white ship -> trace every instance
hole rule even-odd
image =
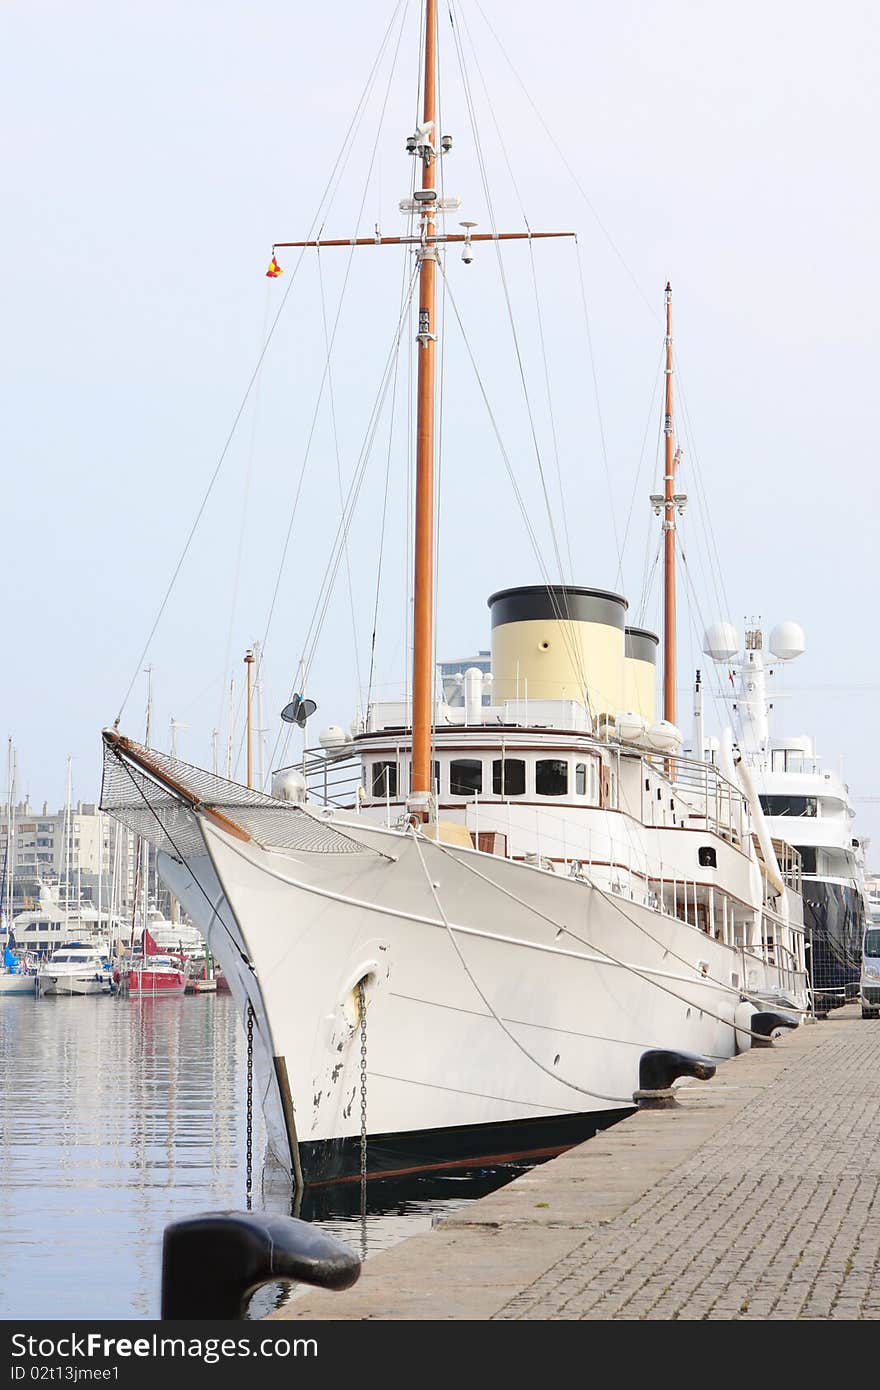
[[[412,219],[410,236],[339,239],[337,246],[400,244],[417,258],[418,360],[412,701],[374,706],[351,738],[332,729],[301,767],[278,775],[270,798],[105,731],[103,807],[158,846],[158,870],[221,964],[244,1019],[253,1023],[256,1068],[272,1154],[283,1168],[313,1184],[359,1178],[364,1154],[371,1175],[554,1153],[590,1134],[603,1119],[632,1107],[644,1051],[675,1048],[723,1060],[748,1043],[751,1016],[770,1007],[807,1007],[798,857],[772,841],[744,770],[682,757],[675,719],[675,520],[677,509],[670,289],[666,293],[665,492],[656,502],[663,519],[665,572],[663,720],[655,717],[657,637],[627,626],[627,600],[605,590],[548,582],[491,595],[491,687],[478,667],[464,671],[461,704],[435,700],[434,637],[435,278],[450,243],[471,260],[474,242],[539,238],[553,233],[445,233],[437,174],[452,145],[436,122],[436,2],[426,0],[422,122],[406,143],[417,172],[413,197],[400,204]],[[296,721],[304,710],[298,695],[285,713]]]
[[[793,844],[801,860],[806,948],[815,1009],[818,1017],[858,997],[862,940],[868,914],[862,843],[852,830],[855,813],[846,783],[817,758],[812,738],[802,735],[772,739],[770,726],[773,704],[767,683],[775,668],[798,658],[806,648],[803,630],[797,622],[785,621],[770,631],[766,654],[764,632],[756,621],[747,628],[742,651],[738,632],[727,624],[717,624],[707,632],[706,654],[728,669],[737,688],[731,705],[739,746],[751,770],[770,833]]]

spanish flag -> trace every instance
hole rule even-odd
[[[284,273],[283,270],[278,263],[273,252],[266,275],[267,278],[276,278]]]

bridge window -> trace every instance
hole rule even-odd
[[[392,761],[381,761],[372,763],[371,791],[374,798],[392,798],[397,796],[398,790],[398,772],[397,763]]]
[[[483,778],[482,761],[474,759],[461,759],[450,762],[450,794],[456,796],[471,796],[482,792]]]
[[[494,795],[511,796],[525,795],[525,761],[521,759],[508,758],[493,760],[493,791]]]
[[[555,759],[539,759],[536,763],[536,778],[535,789],[537,795],[546,796],[559,796],[566,795],[568,790],[568,765],[565,760]]]
[[[762,809],[767,816],[816,817],[818,809],[818,801],[816,797],[782,795],[761,795],[759,798]]]

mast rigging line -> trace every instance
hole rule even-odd
[[[691,1000],[644,974],[636,967],[612,956],[608,952],[583,938],[569,928],[519,897],[461,859],[456,858],[440,841],[433,841],[439,851],[509,899],[537,916],[584,947],[603,956],[611,963],[633,974],[684,1004],[697,1008],[699,1012],[726,1026],[755,1038],[762,1037],[747,1027],[741,1027]],[[627,913],[611,894],[607,893],[592,879],[588,877],[583,881],[631,925],[644,933],[651,941],[674,959],[693,969],[691,962],[685,960],[656,938]],[[701,976],[697,983],[704,981],[740,998],[754,1000],[759,998],[745,989],[741,990],[709,976]]]
[[[707,565],[719,610],[719,616],[731,617],[731,609],[725,581],[725,576],[711,519],[711,513],[688,407],[688,400],[678,354],[674,349],[674,358],[679,384],[679,395],[685,437],[688,448],[696,490],[697,502],[705,538]]]
[[[623,584],[624,557],[617,524],[616,511],[605,433],[595,356],[593,349],[592,336],[579,243],[576,237],[575,244],[579,282],[593,386],[604,468],[609,499],[613,535],[618,557],[618,570]]]
[[[542,234],[532,232],[523,209],[527,233],[511,234],[498,233],[494,208],[469,76],[451,0],[447,0],[447,8],[465,96],[483,189],[492,228],[491,239],[495,240],[499,271],[530,428],[531,436],[560,579],[564,584],[564,571],[532,408],[500,244],[501,240],[526,237],[530,241]],[[590,710],[589,689],[581,652],[573,641],[567,612],[563,612],[541,555],[534,530],[527,520],[527,527],[551,603],[557,618],[574,668],[579,675],[586,709]],[[472,356],[450,286],[449,295],[473,364]],[[486,394],[477,372],[482,395],[488,407]],[[490,411],[496,435],[500,442],[500,436]],[[518,499],[521,511],[525,517],[523,503]],[[505,455],[511,481],[512,471]],[[441,262],[441,274],[446,278]]]
[[[304,251],[296,260],[277,310],[252,372],[191,527],[140,655],[114,721],[114,727],[118,727],[139,674],[162,618],[223,465],[291,292],[304,257]],[[345,166],[351,147],[351,138],[359,124],[368,101],[398,13],[410,0],[398,0],[380,43],[379,48],[340,146],[310,225],[309,236],[318,225],[329,196],[332,203],[331,189],[337,174]]]
[[[529,254],[537,324],[544,371],[544,378],[562,520],[570,583],[574,583],[575,579],[570,536],[562,475],[558,436],[554,412],[546,340],[533,245],[529,240]],[[520,188],[503,133],[467,22],[466,17],[462,15],[461,26],[469,42],[472,56],[481,84],[485,101],[490,114],[504,159],[509,179],[516,196],[526,230],[531,232],[531,226]]]
[[[432,880],[423,856],[420,840],[414,826],[411,829],[422,869],[441,920],[461,966],[478,996],[502,1031],[522,1054],[540,1070],[565,1087],[594,1099],[630,1106],[634,1103],[632,1095],[622,1097],[599,1093],[567,1080],[547,1066],[531,1053],[504,1022],[482,990],[466,962],[456,939],[454,931],[440,901],[436,886]]]
[[[560,631],[573,665],[580,679],[586,708],[592,714],[589,691],[582,654],[572,638],[568,613],[564,612],[553,587],[536,533],[529,514],[485,387],[452,290],[445,272],[442,262],[438,262],[441,276],[447,286],[449,298],[490,421],[513,492],[545,586],[556,617],[560,624]]]
[[[307,246],[315,247],[322,309],[326,352],[322,376],[312,416],[283,547],[264,631],[261,650],[265,650],[280,588],[318,420],[325,387],[329,382],[334,435],[341,493],[341,481],[335,411],[332,394],[331,361],[353,264],[353,250],[349,255],[328,344],[323,278],[320,262],[320,248],[326,244],[319,239],[302,244],[303,248],[294,268],[299,268]],[[401,0],[396,13],[404,6],[400,24],[356,219],[355,228],[360,224],[365,208],[399,54],[409,0]],[[359,698],[360,694],[359,665],[355,630],[354,640]],[[239,740],[235,765],[236,770],[242,753],[244,735]],[[353,239],[349,239],[341,244],[354,245]],[[236,713],[241,713],[241,695]],[[355,629],[352,597],[353,630]]]
[[[535,422],[507,279],[500,244],[503,234],[497,234],[497,221],[488,176],[470,80],[457,22],[454,15],[452,0],[447,0],[447,7],[466,102],[482,185],[493,233],[501,283],[513,340],[514,349],[528,417],[531,437],[547,514],[551,541],[555,554],[560,580],[564,583],[564,570]]]
[[[400,337],[398,337],[395,354],[392,394],[389,415],[389,431],[378,554],[375,592],[372,621],[370,648],[370,663],[365,702],[365,714],[369,709],[372,699],[381,584],[384,555],[395,422],[400,364]],[[406,292],[406,265],[404,261],[401,283],[400,315],[403,315]]]
[[[651,422],[655,417],[655,405],[659,383],[662,375],[661,370],[665,348],[661,345],[660,354],[653,378],[653,385],[650,404],[641,446],[627,517],[621,549],[621,555],[625,554],[645,458],[645,453]],[[623,583],[622,567],[618,572],[617,581]],[[659,447],[659,424],[658,426],[658,449]],[[645,569],[648,563],[646,558]]]
[[[260,400],[260,385],[262,378],[260,374],[256,382],[250,444],[248,453],[239,537],[237,549],[224,664],[224,676],[229,671],[235,618],[237,607],[252,474]],[[265,340],[270,304],[271,286],[267,284],[265,295],[265,307],[260,342]],[[218,726],[222,727],[225,702],[224,694],[221,695]]]
[[[324,573],[304,641],[298,669],[304,685],[314,658],[317,641],[329,603],[340,561],[342,543],[348,532],[366,472],[379,422],[399,349],[399,345],[418,278],[418,266],[413,270],[398,320],[391,348],[385,363],[378,393],[373,405],[362,447]],[[285,753],[292,726],[278,732],[270,761],[274,764],[283,733]]]
[[[340,511],[341,517],[344,512],[344,494],[338,429],[330,359],[331,347],[329,340],[323,277],[320,250],[316,255],[320,292],[324,338],[327,355],[327,385],[334,444]],[[362,686],[357,638],[357,628],[351,567],[351,560],[347,532],[344,542],[344,554],[351,623],[356,686],[360,703]]]
[[[609,246],[630,279],[639,296],[656,322],[662,322],[650,298],[639,282],[599,215],[561,147],[556,139],[507,52],[500,38],[485,13],[479,0],[474,0],[476,8],[497,45],[506,63],[538,120]]]

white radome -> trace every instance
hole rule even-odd
[[[337,750],[349,743],[349,738],[340,726],[330,725],[319,733],[319,742],[322,748],[326,750]]]
[[[792,660],[803,654],[806,645],[804,630],[798,623],[791,620],[786,620],[773,628],[770,634],[769,643],[770,652],[779,660],[784,661]]]
[[[300,772],[294,769],[287,769],[274,775],[271,783],[272,796],[279,800],[300,803],[305,802],[307,797],[307,785],[306,780]]]
[[[703,652],[716,662],[724,662],[730,660],[737,655],[740,649],[740,640],[738,631],[732,624],[725,622],[718,622],[709,626],[704,633]]]

